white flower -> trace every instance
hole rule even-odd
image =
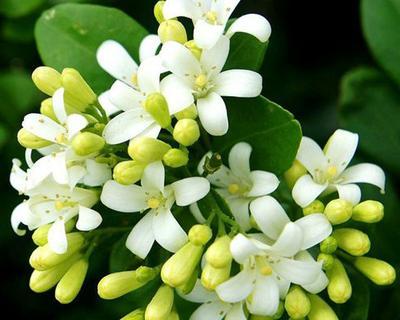
[[[240,0],[220,0],[216,1],[206,0],[167,0],[163,9],[163,14],[166,19],[170,19],[178,17],[186,17],[192,19],[194,26],[194,39],[197,45],[202,48],[212,48],[215,44],[224,33],[228,21],[230,17]],[[234,21],[225,34],[230,37],[237,32],[243,32],[251,34],[257,38],[262,42],[268,41],[271,33],[271,27],[268,21],[262,16],[255,14],[248,14]]]
[[[179,78],[185,85],[180,89],[181,94],[188,92],[193,93],[197,100],[197,107],[200,120],[203,126],[208,133],[215,136],[220,136],[225,134],[228,130],[228,119],[226,106],[221,96],[242,97],[255,97],[261,94],[262,86],[262,77],[254,71],[234,69],[221,72],[228,56],[230,42],[227,37],[222,36],[213,48],[203,51],[199,62],[188,48],[176,42],[171,41],[164,44],[160,53],[160,55],[166,68],[173,73],[167,77],[172,82],[178,81]]]
[[[167,186],[164,186],[165,173],[164,168],[161,162],[154,162],[145,168],[141,182],[141,186],[135,185],[124,186],[114,181],[109,181],[104,185],[100,200],[109,208],[122,212],[141,212],[145,210],[150,209],[140,221],[135,226],[132,230],[126,242],[127,247],[135,254],[144,259],[146,257],[155,241],[159,243],[162,247],[171,252],[175,252],[187,242],[187,235],[173,216],[171,209],[175,202],[179,206],[187,206],[201,199],[209,192],[210,188],[209,182],[205,178],[197,177],[186,178],[175,182]]]
[[[64,89],[60,87],[55,93],[53,97],[53,108],[58,121],[57,122],[46,116],[41,114],[32,113],[25,116],[22,125],[24,129],[37,136],[48,141],[53,142],[53,144],[39,150],[43,157],[33,163],[31,156],[32,150],[27,149],[26,156],[27,162],[30,168],[28,171],[28,180],[27,189],[32,188],[39,184],[51,174],[56,182],[60,184],[68,184],[72,189],[79,181],[89,186],[97,186],[101,185],[111,177],[111,171],[108,165],[99,163],[93,160],[96,154],[92,154],[84,157],[76,155],[71,146],[71,142],[76,135],[89,124],[85,117],[79,114],[66,115],[63,97],[64,93]]]
[[[201,285],[201,281],[197,280],[195,285],[193,289],[189,294],[185,295],[181,295],[182,298],[188,301],[196,303],[201,303],[202,305],[194,311],[189,320],[219,320],[223,319],[228,320],[246,320],[247,318],[243,310],[243,303],[241,302],[233,304],[221,301],[215,293],[207,290]]]
[[[217,192],[222,196],[229,206],[236,220],[244,231],[248,231],[251,227],[250,223],[249,206],[251,202],[258,198],[269,194],[276,190],[279,184],[278,178],[273,173],[258,170],[250,171],[250,157],[252,150],[251,146],[246,143],[242,142],[235,145],[231,150],[229,154],[229,168],[223,165],[219,170],[214,173],[207,176],[207,178],[214,186],[218,187]],[[205,157],[204,156],[198,167],[199,172],[203,173],[203,166]],[[196,208],[192,206],[192,213],[196,214]]]
[[[358,164],[347,168],[356,151],[358,140],[358,135],[344,130],[337,130],[330,138],[323,151],[311,138],[303,137],[296,157],[299,162],[306,168],[309,173],[298,179],[292,191],[293,198],[300,206],[305,207],[317,198],[321,193],[330,193],[337,190],[340,199],[344,199],[354,204],[360,203],[361,195],[360,187],[353,183],[367,183],[372,184],[380,188],[383,193],[385,186],[385,175],[382,169],[376,165],[368,163]]]
[[[19,236],[25,234],[24,230],[18,229],[21,223],[27,226],[29,230],[33,230],[43,225],[53,223],[48,233],[48,242],[53,251],[59,254],[65,253],[68,245],[65,230],[65,223],[76,216],[78,216],[76,228],[82,231],[89,231],[98,227],[102,221],[101,215],[96,211],[90,208],[96,204],[98,200],[98,193],[91,190],[76,187],[72,189],[66,185],[61,185],[57,183],[50,177],[43,181],[35,187],[27,190],[25,185],[27,180],[27,173],[20,168],[21,163],[17,160],[14,160],[10,181],[13,187],[30,198],[24,201],[13,210],[11,217],[11,223],[14,230]]]

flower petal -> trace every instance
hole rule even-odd
[[[60,218],[55,220],[55,221],[50,228],[48,232],[48,243],[50,247],[54,252],[58,254],[62,254],[66,252],[68,245],[67,239],[66,236],[64,219]]]
[[[221,302],[222,301],[216,301],[209,303],[205,303],[195,310],[195,312],[191,315],[190,320],[205,320],[203,319],[212,320],[222,320],[225,316],[228,311],[231,307],[229,304]]]
[[[170,115],[172,115],[190,106],[194,103],[194,99],[191,88],[177,76],[171,74],[164,78],[161,82],[161,92],[167,101]]]
[[[251,229],[251,228],[249,209],[250,198],[235,197],[234,198],[226,199],[227,203],[229,206],[236,221],[244,231]]]
[[[344,180],[344,183],[368,183],[376,186],[382,190],[380,191],[385,191],[385,174],[383,170],[378,166],[373,164],[367,163],[363,163],[356,165],[352,166],[345,170],[340,177],[340,178]]]
[[[298,179],[292,191],[292,196],[295,202],[302,207],[306,207],[308,205],[318,197],[327,187],[327,183],[323,184],[319,184],[315,182],[310,175],[305,175]]]
[[[244,312],[242,303],[235,303],[228,312],[225,318],[225,320],[246,320],[247,318]]]
[[[280,256],[285,257],[291,257],[298,253],[300,249],[303,242],[303,234],[302,229],[293,222],[290,222],[286,224],[278,238],[271,248],[272,251]]]
[[[156,122],[153,123],[153,124],[146,128],[146,129],[136,136],[137,137],[141,137],[145,136],[146,137],[157,138],[160,133],[161,129],[160,125]]]
[[[273,276],[267,276],[257,275],[256,284],[252,296],[251,302],[247,300],[247,306],[250,313],[259,315],[270,316],[274,315],[277,312],[279,304],[279,287],[275,280]]]
[[[260,95],[262,90],[262,79],[261,75],[253,71],[245,70],[227,70],[229,71],[224,71],[217,76],[215,80],[215,92],[222,96],[239,97],[256,97]]]
[[[145,99],[145,95],[137,90],[133,88],[129,87],[129,86],[122,82],[117,80],[113,84],[111,88],[108,92],[109,92],[108,97],[111,103],[121,110],[125,111],[136,108],[142,109],[142,104]]]
[[[332,232],[332,227],[330,223],[324,214],[317,213],[311,214],[304,217],[295,221],[295,224],[301,228],[303,232],[303,242],[300,249],[304,250],[310,248],[326,239]]]
[[[133,253],[142,259],[145,259],[152,247],[155,240],[153,233],[153,223],[154,213],[155,212],[151,211],[145,215],[134,227],[130,233],[126,241],[126,247]]]
[[[189,177],[191,178],[186,178],[178,181],[171,184],[172,190],[173,188],[177,206],[186,206],[191,204],[203,198],[209,193],[210,189],[210,185],[209,181],[205,178],[201,177]]]
[[[80,165],[75,165],[67,169],[68,173],[68,185],[69,185],[72,190],[80,180],[85,176],[87,171],[86,171],[85,167],[84,167]]]
[[[102,163],[99,163],[94,160],[90,159],[86,159],[86,168],[87,172],[83,179],[83,183],[88,186],[100,186],[104,184],[104,183],[112,178],[111,171],[110,167],[106,164]]]
[[[216,45],[216,44],[223,34],[225,26],[223,25],[214,25],[207,22],[203,20],[199,20],[195,23],[193,36],[196,44],[199,48],[209,49]]]
[[[296,158],[308,171],[312,175],[314,176],[317,170],[325,171],[327,164],[327,160],[322,150],[317,143],[313,140],[307,137],[303,137],[301,141],[299,149],[297,153]]]
[[[95,229],[101,224],[102,220],[103,220],[101,215],[96,211],[92,209],[81,206],[79,206],[79,215],[78,220],[76,224],[76,228],[81,231],[89,231]]]
[[[257,255],[261,251],[259,246],[255,245],[257,244],[257,240],[252,239],[248,238],[242,234],[237,234],[232,240],[230,244],[230,250],[232,254],[232,256],[239,264],[243,264],[249,257],[253,255]]]
[[[71,114],[73,115],[69,115],[66,121],[66,125],[68,132],[68,137],[69,141],[71,139],[89,124],[86,118],[81,115],[77,114]]]
[[[250,173],[250,178],[252,182],[252,187],[246,196],[253,197],[257,197],[266,195],[271,193],[276,190],[279,184],[279,180],[275,174],[269,172],[256,170]]]
[[[194,1],[180,0],[167,0],[163,8],[163,15],[165,19],[170,19],[178,17],[185,17],[191,19],[196,19],[200,14],[200,10],[196,5]]]
[[[110,116],[116,113],[121,110],[116,106],[116,105],[111,102],[110,97],[110,90],[103,92],[98,98],[98,100],[100,104],[105,111],[108,116]]]
[[[326,288],[329,282],[329,281],[322,269],[321,269],[320,273],[316,280],[310,284],[306,285],[303,285],[303,288],[309,292],[313,294],[316,294],[320,292]],[[295,256],[296,260],[304,261],[308,261],[315,262],[314,258],[311,255],[308,251],[301,251]]]
[[[231,170],[224,165],[221,165],[221,166],[217,171],[212,174],[207,175],[207,179],[211,182],[210,183],[218,187],[225,188],[227,188],[231,183],[235,183],[239,182],[233,177]],[[197,167],[197,170],[200,175],[202,175],[204,171],[204,167],[203,169],[205,163],[206,157],[211,158],[213,152],[209,152],[203,156],[199,163]]]
[[[24,201],[16,207],[14,209],[12,212],[11,217],[11,224],[14,231],[17,235],[22,236],[26,234],[26,230],[20,229],[19,230],[19,225],[21,224],[24,219],[24,217],[30,210],[29,211],[29,206],[27,201]]]
[[[154,93],[160,91],[160,77],[162,70],[161,60],[159,56],[155,56],[147,59],[143,62],[142,62],[138,69],[137,77],[140,90],[148,94]]]
[[[69,180],[67,167],[66,158],[66,153],[64,152],[59,152],[48,156],[52,158],[50,163],[51,167],[50,169],[52,173],[54,180],[59,184],[68,184]]]
[[[60,88],[55,91],[55,92],[52,98],[53,110],[57,118],[61,124],[65,124],[65,123],[67,119],[67,114],[65,109],[64,100],[64,88]]]
[[[10,183],[14,189],[21,193],[24,193],[26,188],[27,180],[27,173],[20,168],[21,165],[21,161],[17,159],[12,159],[13,164],[10,175]]]
[[[300,261],[292,259],[285,258],[281,258],[275,261],[271,266],[276,273],[280,276],[296,284],[303,285],[307,285],[312,283],[318,279],[321,270],[321,266],[318,262],[304,261]]]
[[[249,143],[241,142],[234,145],[231,150],[229,154],[229,166],[233,173],[237,176],[243,179],[248,179],[250,175],[250,159],[252,148]]]
[[[245,268],[233,277],[218,286],[215,290],[220,299],[226,302],[232,303],[239,302],[245,299],[250,295],[254,288],[254,281],[256,277],[255,275],[255,271],[249,268]]]
[[[226,32],[226,36],[230,38],[237,32],[241,32],[250,34],[257,38],[261,42],[266,42],[269,40],[271,33],[271,26],[267,19],[260,15],[256,14],[247,14],[242,16],[235,20]]]
[[[141,180],[141,184],[146,191],[149,190],[154,190],[158,191],[163,192],[164,188],[164,186],[165,172],[164,167],[161,161],[156,161],[158,162],[149,163],[151,164],[147,165],[143,173],[142,179]]]
[[[348,184],[344,185],[337,185],[335,186],[338,192],[340,200],[341,198],[350,202],[354,205],[356,205],[360,202],[361,198],[361,191],[359,187],[355,184]]]
[[[140,61],[142,62],[149,58],[150,58],[156,55],[157,51],[161,44],[161,41],[158,35],[147,35],[141,42],[139,49],[139,53]]]
[[[53,120],[44,115],[40,114],[31,113],[26,115],[22,123],[22,127],[31,133],[41,138],[52,142],[57,143],[57,137],[61,134],[66,134],[66,129],[62,126]]]
[[[213,78],[214,76],[219,74],[223,68],[229,55],[230,43],[229,39],[225,36],[221,36],[215,45],[209,49],[203,50],[200,61],[209,78]]]
[[[204,128],[210,135],[217,136],[221,136],[227,133],[229,125],[226,106],[224,100],[217,94],[211,91],[206,97],[202,98],[197,101],[197,105],[199,116],[201,123]]]
[[[131,185],[127,186],[119,184],[111,179],[110,181],[106,182],[102,190],[101,197],[101,202],[108,207],[114,210],[122,212],[137,212],[143,210],[147,208],[145,193],[141,187],[136,185]]]
[[[206,219],[204,217],[197,204],[198,203],[194,203],[190,205],[189,208],[190,211],[198,223],[204,224],[206,223]]]
[[[219,299],[215,293],[216,292],[212,292],[204,288],[201,283],[200,279],[197,279],[195,285],[193,289],[189,294],[185,295],[180,295],[182,298],[188,301],[196,303],[204,303],[214,301]],[[180,293],[178,290],[178,294]]]

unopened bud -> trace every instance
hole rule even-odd
[[[318,263],[319,262],[322,262],[322,268],[327,271],[328,269],[329,271],[332,267],[334,262],[334,258],[332,255],[323,253],[320,253],[317,258]]]
[[[202,49],[197,46],[194,40],[191,40],[185,43],[185,47],[188,48],[197,59],[200,60],[202,53]]]
[[[367,253],[370,249],[370,240],[367,234],[364,233],[359,230],[350,228],[342,228],[334,231],[333,236],[337,241],[338,247],[342,249],[348,253],[354,256],[361,256]]]
[[[171,149],[164,155],[163,160],[164,164],[170,167],[175,168],[181,167],[186,165],[188,163],[189,159],[188,152],[176,148],[172,148],[174,149]]]
[[[36,248],[31,255],[29,262],[32,267],[37,270],[43,271],[51,268],[67,260],[82,248],[85,243],[85,238],[82,234],[77,232],[67,234],[68,247],[66,252],[62,254],[58,254],[53,251],[50,247],[48,243],[43,246]]]
[[[23,128],[21,128],[18,132],[17,137],[19,144],[26,148],[31,149],[38,149],[46,147],[52,144],[53,144],[53,142],[45,140],[33,134],[27,130]]]
[[[330,306],[321,298],[317,295],[309,295],[309,297],[311,304],[311,309],[308,315],[308,319],[311,320],[339,320],[337,316]]]
[[[193,103],[192,105],[179,112],[175,114],[175,116],[177,120],[188,119],[196,119],[198,115],[196,106]]]
[[[197,224],[199,225],[194,225],[189,231],[188,237],[190,242],[191,242],[196,245],[200,245],[198,246],[204,245],[210,240],[212,236],[212,232],[211,228],[205,225],[203,225]]]
[[[307,295],[301,288],[297,286],[293,286],[290,290],[285,299],[285,308],[288,314],[292,319],[296,320],[305,318],[309,313],[311,308],[311,304],[309,299]]]
[[[163,284],[158,290],[153,298],[146,308],[145,315],[145,320],[163,320],[167,319],[172,309],[174,298],[174,292],[172,288]]]
[[[153,93],[148,95],[144,103],[144,108],[154,119],[162,128],[167,128],[171,123],[171,117],[169,113],[168,104],[166,100],[162,94],[158,93]]]
[[[144,169],[146,165],[138,162],[134,160],[130,160],[128,161],[124,161],[117,164],[114,168],[113,172],[113,176],[114,180],[123,185],[128,185],[133,184],[140,180],[142,177]]]
[[[72,141],[72,147],[76,154],[80,156],[86,156],[95,153],[97,153],[104,148],[105,144],[105,142],[104,138],[100,136],[90,132],[81,132],[74,137]]]
[[[337,242],[335,238],[331,236],[330,236],[324,240],[320,243],[320,251],[323,253],[327,254],[331,254],[335,252],[337,248]]]
[[[188,281],[181,286],[177,288],[176,288],[181,294],[186,295],[190,293],[193,289],[195,286],[198,279],[199,273],[199,271],[197,267],[190,277]]]
[[[121,320],[144,320],[144,311],[141,309],[137,309],[124,316]]]
[[[362,202],[354,207],[353,210],[352,218],[353,220],[362,222],[367,223],[375,223],[381,221],[384,216],[384,208],[383,204],[377,201],[369,200]]]
[[[38,246],[43,246],[48,243],[48,232],[52,224],[47,224],[41,226],[34,231],[32,235],[32,239],[34,243]],[[76,219],[70,219],[65,224],[65,232],[68,233],[72,231],[75,226]]]
[[[390,285],[395,281],[396,277],[396,271],[391,265],[384,261],[378,259],[367,257],[357,257],[354,261],[354,266],[362,273],[373,282],[378,285]]]
[[[155,4],[154,9],[154,15],[156,19],[159,24],[165,21],[164,15],[163,14],[163,10],[165,2],[166,1],[159,1]]]
[[[265,316],[255,315],[251,315],[250,318],[250,320],[274,320],[274,318],[270,316]]]
[[[168,320],[179,320],[180,318],[176,310],[173,309],[169,315],[167,319]]]
[[[284,173],[284,177],[290,189],[292,189],[299,178],[306,174],[307,172],[306,168],[297,160],[294,160],[294,161],[291,167]]]
[[[53,107],[52,98],[48,98],[44,100],[41,102],[40,113],[44,115],[57,122],[58,122],[57,116],[55,115]]]
[[[130,141],[128,149],[128,153],[132,159],[145,164],[151,163],[157,161],[162,160],[163,156],[171,149],[170,145],[160,140],[154,138],[148,137],[139,137]]]
[[[228,280],[230,276],[231,266],[231,264],[229,264],[225,267],[221,268],[214,268],[211,264],[207,263],[206,264],[202,272],[201,278],[201,282],[204,287],[209,290],[215,290],[218,285]]]
[[[313,202],[304,208],[303,209],[303,213],[305,216],[310,214],[319,213],[323,213],[325,208],[324,204],[320,201],[318,200],[314,200]]]
[[[88,106],[95,103],[97,99],[96,95],[78,71],[72,68],[65,68],[61,74],[62,80],[62,86],[64,87],[65,91],[64,97],[67,104],[72,106],[80,111],[84,111]]]
[[[192,145],[196,142],[197,142],[200,137],[200,130],[198,124],[195,120],[191,119],[182,119],[177,122],[174,128],[173,132],[173,136],[176,141],[185,146],[189,146]]]
[[[32,74],[32,79],[38,89],[47,95],[52,96],[56,90],[62,87],[61,74],[57,71],[50,67],[43,66],[36,68]]]
[[[352,287],[346,271],[342,263],[335,257],[332,267],[327,271],[327,275],[329,279],[329,283],[327,289],[330,299],[334,302],[338,304],[342,304],[349,300],[352,294]]]
[[[348,201],[341,199],[336,199],[331,201],[327,204],[327,205],[324,211],[324,213],[330,222],[334,225],[343,223],[347,221],[351,218],[353,205]]]
[[[62,278],[58,284],[55,291],[55,296],[58,301],[63,304],[67,304],[73,301],[79,293],[81,289],[88,270],[88,263],[87,259],[80,259],[73,264]]]
[[[187,35],[186,30],[182,23],[177,20],[164,20],[160,25],[158,29],[158,35],[160,39],[163,44],[169,41],[174,41],[183,44],[187,42]]]
[[[206,261],[210,264],[215,268],[223,268],[231,264],[232,260],[232,257],[230,249],[231,238],[226,235],[215,240],[213,244],[210,245],[205,254]]]

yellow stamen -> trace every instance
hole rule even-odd
[[[149,207],[149,208],[154,209],[158,208],[160,205],[160,200],[157,198],[153,197],[149,199],[148,199],[147,203]]]
[[[338,172],[337,167],[333,165],[331,166],[329,166],[326,171],[326,175],[328,180],[332,179],[332,178],[336,177],[336,176]]]
[[[72,207],[76,204],[74,202],[68,201],[62,201],[59,200],[55,201],[55,207],[57,211],[61,211],[63,209],[67,207]]]
[[[62,144],[67,142],[67,138],[66,138],[65,134],[61,133],[62,134],[57,135],[56,140],[57,143]]]
[[[138,81],[137,74],[133,74],[131,78],[131,83],[136,86],[138,85]]]
[[[202,74],[198,75],[195,81],[195,85],[200,88],[204,88],[206,85],[208,81],[207,76],[205,74]]]
[[[258,269],[262,275],[267,276],[271,275],[273,271],[271,267],[265,258],[259,257],[256,258]]]
[[[210,11],[206,13],[206,17],[207,21],[211,24],[217,24],[218,20],[218,16],[217,12],[214,11]]]
[[[232,185],[231,183],[228,187],[228,192],[233,195],[233,194],[237,194],[239,192],[240,188],[241,187],[237,184],[233,183]]]

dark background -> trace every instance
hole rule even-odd
[[[367,48],[360,27],[359,0],[317,1],[263,0],[243,0],[235,13],[235,17],[245,13],[258,13],[267,17],[271,23],[273,32],[263,68],[261,72],[264,78],[264,95],[288,109],[300,120],[305,135],[311,136],[321,143],[339,126],[337,107],[340,79],[348,70],[361,65],[371,65],[375,64]],[[53,291],[41,295],[31,292],[28,285],[30,272],[28,261],[30,253],[34,247],[28,236],[18,237],[12,231],[9,220],[12,210],[21,200],[9,185],[8,178],[12,157],[22,157],[22,148],[15,143],[18,130],[24,113],[37,109],[42,97],[28,81],[24,86],[16,85],[12,90],[19,90],[19,94],[10,95],[9,87],[15,85],[2,75],[9,72],[25,79],[41,62],[34,45],[32,29],[35,21],[45,7],[41,7],[33,14],[26,17],[15,19],[0,18],[0,132],[5,131],[1,140],[1,162],[0,171],[1,179],[0,244],[0,298],[1,304],[10,310],[13,319],[84,319],[114,319],[130,311],[129,305],[124,301],[104,302],[96,297],[96,278],[101,277],[106,269],[107,261],[101,257],[94,257],[96,266],[90,273],[88,282],[77,300],[68,306],[59,305],[53,297]],[[370,319],[394,319],[398,317],[396,301],[400,303],[399,289],[374,289],[371,305]],[[139,1],[118,0],[114,1],[92,1],[92,2],[117,7],[125,11],[152,32],[156,32],[157,24],[152,15],[152,8],[155,1]],[[49,1],[47,8],[57,1]],[[23,113],[17,108],[24,108]]]

